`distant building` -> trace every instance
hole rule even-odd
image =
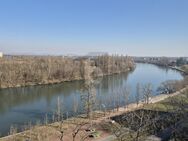
[[[0,58],[4,57],[3,56],[3,53],[1,51],[0,53]]]

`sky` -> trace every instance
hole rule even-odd
[[[90,52],[107,52],[111,54],[119,54],[135,56],[188,56],[188,0],[0,0],[0,52],[7,54],[22,54],[45,55],[65,55],[69,54],[78,55],[84,55]]]

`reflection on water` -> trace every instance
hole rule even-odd
[[[73,93],[81,88],[82,82],[80,81],[76,81],[74,82],[69,82],[61,84],[51,85],[32,86],[20,88],[13,88],[2,90],[0,92],[1,97],[0,98],[0,113],[2,114],[14,107],[17,106],[31,104],[37,102],[35,101],[45,100],[48,106],[49,105],[51,104],[51,100],[55,97],[62,95],[62,91],[64,96],[65,97],[69,97],[70,94]]]
[[[23,88],[13,88],[0,90],[0,134],[5,135],[8,133],[10,126],[15,124],[19,126],[29,122],[34,122],[44,119],[46,113],[53,113],[56,108],[56,102],[58,96],[63,102],[63,109],[70,113],[73,111],[73,99],[80,101],[80,91],[83,85],[83,81],[76,81],[72,82],[67,82],[59,84],[50,85],[32,86],[27,87]],[[98,83],[96,85],[97,95],[97,99],[99,106],[103,104],[109,107],[113,107],[114,105],[112,101],[116,95],[116,91],[121,88],[128,85],[131,90],[131,94],[129,98],[129,102],[134,102],[136,84],[139,83],[141,84],[152,83],[153,87],[154,95],[156,94],[156,89],[160,84],[162,82],[168,80],[178,80],[183,78],[180,73],[174,70],[169,69],[148,64],[137,64],[136,68],[133,72],[117,74],[109,76],[106,76],[102,78],[98,79]],[[81,104],[78,105],[81,107]]]

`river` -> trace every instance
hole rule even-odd
[[[32,86],[25,87],[19,88],[15,88],[1,89],[0,92],[0,136],[4,136],[8,134],[11,125],[14,125],[20,128],[24,125],[30,123],[28,122],[35,123],[41,121],[45,118],[46,114],[50,118],[57,108],[56,109],[58,96],[61,102],[62,108],[66,116],[71,116],[73,109],[73,103],[78,103],[81,112],[81,104],[80,92],[83,85],[83,81],[74,81],[72,82],[66,82],[59,84],[48,85]],[[153,95],[157,95],[157,87],[163,82],[167,80],[180,80],[184,78],[178,71],[166,68],[160,67],[150,64],[140,64],[136,64],[136,67],[134,71],[127,73],[116,74],[109,76],[105,76],[97,80],[96,89],[96,98],[98,102],[98,107],[101,108],[108,107],[113,109],[114,105],[112,101],[116,95],[116,91],[126,86],[129,88],[131,93],[129,97],[129,102],[135,102],[136,85],[139,83],[143,85],[151,82],[153,89]],[[120,103],[123,104],[123,102]]]

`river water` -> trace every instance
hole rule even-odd
[[[0,90],[0,136],[4,136],[8,134],[11,125],[13,125],[20,129],[24,125],[30,123],[28,122],[35,123],[43,120],[47,114],[50,118],[52,114],[56,111],[57,103],[57,99],[59,98],[61,102],[62,108],[66,116],[71,116],[73,109],[73,102],[76,106],[78,102],[79,111],[81,112],[81,90],[83,85],[83,81],[74,81],[72,82],[65,82],[60,84],[46,85],[34,86],[30,86],[22,88],[14,88],[4,89]],[[96,97],[98,105],[98,108],[102,109],[107,108],[113,108],[115,105],[115,101],[113,101],[117,96],[117,91],[121,90],[121,88],[128,87],[130,91],[129,102],[135,102],[136,85],[139,83],[142,85],[150,83],[152,84],[153,91],[153,95],[157,95],[157,87],[163,82],[167,80],[180,80],[184,77],[178,72],[174,70],[156,66],[149,64],[140,64],[140,63],[136,65],[135,70],[131,72],[112,75],[110,76],[105,76],[97,80],[96,89]],[[120,102],[123,104],[123,101]]]

